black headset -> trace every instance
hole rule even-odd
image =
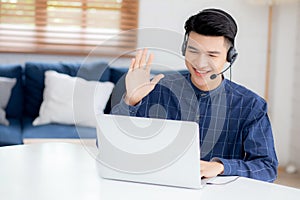
[[[229,49],[227,53],[227,55],[226,60],[231,64],[230,67],[236,59],[238,55],[238,53],[234,46],[234,44],[232,44],[232,45]],[[235,22],[223,13],[217,10],[213,9],[207,9],[200,12],[203,13],[208,13],[206,12],[215,13],[224,16],[230,23],[235,25]],[[187,44],[189,33],[185,33],[184,40],[181,49],[183,57],[184,55],[185,57],[186,47],[187,49]]]

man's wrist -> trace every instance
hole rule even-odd
[[[222,162],[218,162],[217,160],[218,165],[219,163],[220,169],[220,173],[217,175],[222,175],[224,172],[224,166]]]
[[[130,105],[130,100],[127,96],[126,94],[124,97],[124,102],[128,105]]]
[[[221,160],[217,158],[213,158],[212,160],[211,158],[211,162],[215,162],[219,164],[218,165],[220,169],[219,171],[221,172],[217,175],[222,175],[223,174],[225,169],[224,165]]]
[[[138,104],[140,102],[134,102],[131,98],[130,99],[126,93],[124,97],[124,101],[127,105],[132,106],[134,106]]]

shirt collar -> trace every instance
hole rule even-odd
[[[223,90],[224,92],[226,81],[227,83],[227,78],[226,80],[222,74],[222,81],[220,85],[216,88],[212,90],[208,91],[205,91],[201,90],[194,85],[191,80],[191,76],[190,73],[187,77],[188,81],[191,85],[194,90],[195,93],[197,97],[203,98],[214,95],[221,93]]]

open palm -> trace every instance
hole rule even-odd
[[[153,54],[150,54],[148,60],[147,59],[147,49],[142,50],[144,51],[139,50],[136,56],[136,57],[132,59],[125,81],[126,83],[126,92],[125,101],[128,105],[132,105],[133,106],[137,104],[155,88],[155,85],[164,77],[163,73],[156,76],[150,81],[150,66],[152,62],[153,58]]]

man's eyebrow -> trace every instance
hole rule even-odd
[[[192,46],[188,45],[188,48],[196,51],[200,51],[198,49]]]
[[[218,55],[222,53],[219,51],[207,51],[208,54],[218,54]],[[197,48],[190,45],[188,45],[188,48],[196,51],[199,51],[199,49],[197,49]]]
[[[221,52],[219,51],[208,51],[209,54],[221,54]]]

